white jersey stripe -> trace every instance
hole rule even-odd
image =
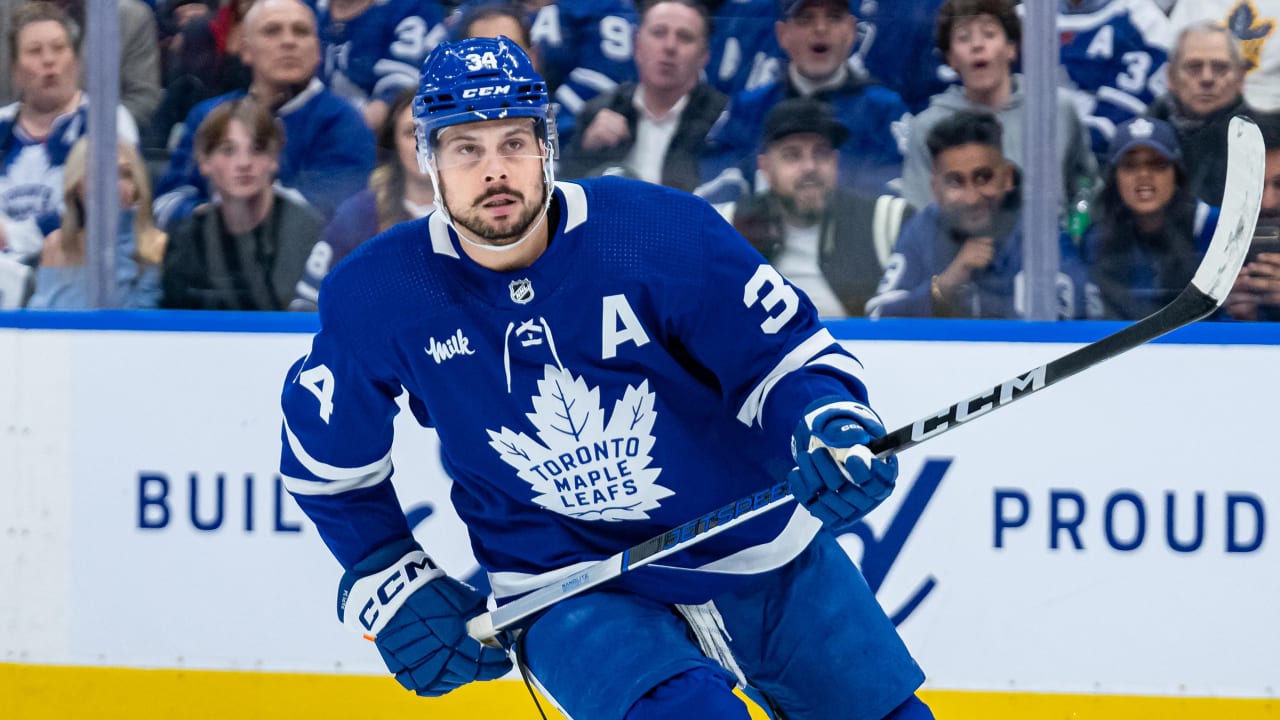
[[[822,350],[836,342],[828,330],[824,329],[815,333],[788,353],[750,393],[737,414],[738,420],[749,427],[762,421],[763,410],[768,394],[776,383],[788,374],[802,367]]]
[[[306,470],[322,481],[333,481],[344,482],[372,477],[381,473],[384,477],[389,476],[392,463],[389,451],[383,458],[361,467],[347,468],[331,465],[318,460],[309,455],[295,434],[290,428],[286,419],[284,423],[285,434],[291,451]]]

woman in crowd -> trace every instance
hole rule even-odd
[[[173,228],[163,267],[163,306],[168,308],[247,310],[285,310],[289,306],[303,273],[310,247],[323,228],[323,217],[294,192],[274,186],[285,131],[268,108],[248,97],[221,104],[208,114],[196,132],[195,149],[200,171],[213,191],[214,201],[201,207]]]
[[[115,301],[123,308],[152,308],[157,306],[160,297],[159,267],[165,251],[166,235],[154,226],[151,189],[143,161],[134,146],[121,142],[118,153],[120,215],[115,248],[116,280]],[[41,309],[85,309],[92,306],[89,298],[86,257],[85,198],[88,140],[82,137],[72,148],[66,159],[63,178],[66,207],[60,219],[60,226],[45,237],[36,274],[35,291],[26,307]]]
[[[43,215],[61,213],[63,203],[63,165],[73,144],[88,131],[88,100],[79,86],[81,67],[77,30],[65,11],[49,2],[31,2],[15,10],[9,28],[11,70],[20,101],[0,109],[0,250],[22,261],[33,262],[41,252],[43,236],[36,221]],[[122,142],[138,143],[138,129],[131,115],[123,106],[117,107],[117,134]]]
[[[1082,242],[1091,277],[1087,316],[1094,318],[1136,320],[1146,316],[1168,303],[1189,283],[1209,243],[1218,218],[1218,209],[1196,199],[1190,192],[1174,129],[1167,123],[1157,119],[1135,118],[1118,126],[1109,150],[1104,186],[1098,202],[1098,214]]]
[[[414,90],[407,89],[397,97],[390,107],[387,118],[379,128],[376,137],[378,164],[370,178],[368,187],[341,204],[308,258],[306,275],[300,283],[292,309],[316,310],[320,284],[326,274],[351,251],[366,240],[398,223],[427,216],[434,208],[434,192],[429,176],[420,170],[417,160],[412,105]]]

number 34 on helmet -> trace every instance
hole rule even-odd
[[[555,152],[555,124],[545,82],[535,69],[528,55],[511,39],[500,35],[496,38],[473,38],[438,45],[424,62],[419,91],[413,102],[413,114],[416,128],[418,160],[424,172],[433,172],[430,163],[439,131],[451,126],[474,122],[525,117],[535,119],[535,135],[545,144],[545,161],[549,185],[552,181],[550,174]]]

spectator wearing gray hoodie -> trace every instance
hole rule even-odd
[[[932,97],[928,108],[914,117],[910,125],[902,177],[902,195],[917,209],[927,206],[933,200],[930,188],[931,158],[926,142],[930,130],[940,121],[962,111],[994,113],[1004,129],[1003,149],[1005,157],[1020,167],[1027,153],[1023,128],[1026,99],[1020,86],[1020,76],[1012,72],[1021,37],[1021,24],[1012,0],[947,0],[939,10],[935,26],[936,43],[948,65],[958,72],[962,83]],[[1091,151],[1087,132],[1076,111],[1068,91],[1059,89],[1057,97],[1057,154],[1062,170],[1064,194],[1068,196],[1082,177],[1093,180],[1097,173],[1097,163]]]

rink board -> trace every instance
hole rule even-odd
[[[843,538],[929,676],[926,697],[962,717],[1274,717],[1280,668],[1280,576],[1274,533],[1280,502],[1274,447],[1280,336],[1273,327],[1201,325],[1129,354],[902,454],[900,488],[868,522]],[[280,716],[271,698],[306,695],[336,718],[407,700],[385,676],[374,648],[342,631],[332,616],[338,568],[276,479],[279,387],[289,363],[307,350],[311,318],[107,313],[0,317],[0,497],[0,699],[0,717],[71,717],[82,713],[42,711],[41,697],[92,704],[89,687],[105,693],[99,709],[133,701],[132,717],[143,717],[165,697],[200,698],[211,716]],[[909,422],[1116,329],[1106,324],[843,322],[831,328],[864,363],[873,401],[892,427]],[[401,501],[423,519],[415,531],[439,562],[457,576],[476,572],[458,519],[451,513],[432,435],[416,429],[406,412],[394,450]],[[503,680],[430,705],[432,717],[500,717],[533,714],[522,683]]]

